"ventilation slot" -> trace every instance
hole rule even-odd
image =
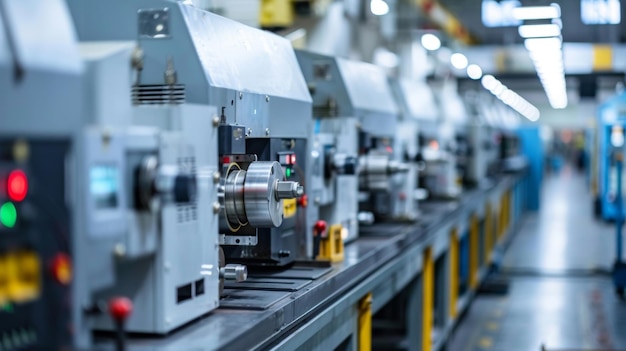
[[[195,282],[195,295],[196,297],[204,294],[205,292],[205,290],[204,279],[200,279],[196,281]]]
[[[174,85],[136,85],[132,87],[132,100],[134,105],[172,104],[183,104],[185,101],[185,86],[180,84]]]
[[[177,288],[177,303],[181,303],[187,300],[188,300],[192,299],[193,295],[193,287],[192,282],[188,284],[184,285]]]

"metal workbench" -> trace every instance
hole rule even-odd
[[[422,217],[416,224],[379,224],[361,229],[361,238],[345,246],[345,261],[333,264],[330,272],[312,281],[309,285],[295,292],[257,291],[260,299],[266,294],[274,294],[273,298],[282,298],[265,310],[219,309],[164,337],[144,337],[132,336],[128,341],[127,349],[132,351],[147,350],[239,350],[262,349],[290,350],[299,348],[308,350],[357,349],[360,341],[359,302],[371,292],[371,314],[374,314],[404,290],[412,291],[406,303],[407,316],[404,322],[409,330],[401,345],[409,349],[436,349],[444,343],[459,314],[468,304],[475,292],[471,289],[457,300],[455,313],[451,314],[448,305],[442,313],[446,316],[444,326],[430,342],[424,343],[423,333],[432,331],[422,327],[422,306],[424,281],[421,277],[425,250],[429,250],[434,260],[448,251],[451,230],[462,236],[466,231],[471,216],[484,216],[486,207],[498,208],[498,202],[506,192],[524,196],[524,189],[518,189],[525,179],[524,173],[504,175],[484,188],[467,191],[457,201],[421,203]],[[513,219],[500,238],[499,246],[513,229],[520,216],[513,215]],[[113,339],[101,336],[99,343],[102,349],[113,349]],[[479,268],[478,279],[482,280],[486,270],[485,266]],[[441,290],[445,301],[449,300],[448,288]],[[522,213],[518,208],[510,213]],[[492,251],[497,250],[499,245],[494,245]]]

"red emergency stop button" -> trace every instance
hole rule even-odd
[[[308,196],[305,194],[304,193],[301,197],[297,198],[297,205],[300,207],[306,208],[308,205]]]
[[[26,197],[28,189],[28,180],[26,174],[21,170],[13,170],[9,175],[7,179],[7,193],[10,199],[14,201],[22,201]]]
[[[325,236],[327,225],[326,221],[322,220],[318,220],[314,225],[314,235],[323,236]]]
[[[117,297],[110,300],[109,305],[109,313],[112,319],[118,322],[123,322],[129,317],[132,312],[133,308],[132,301],[125,297]]]
[[[58,253],[52,260],[51,268],[51,272],[55,280],[59,283],[63,285],[68,285],[71,283],[73,274],[71,260],[67,254],[63,253]]]

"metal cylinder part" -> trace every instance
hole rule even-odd
[[[391,155],[380,153],[381,154],[375,153],[361,156],[359,160],[359,164],[361,167],[361,173],[368,175],[391,175],[397,173],[406,172],[410,169],[407,164],[391,159]]]
[[[283,207],[276,193],[277,183],[283,179],[282,168],[278,162],[268,162],[260,161],[251,163],[247,171],[246,179],[244,185],[244,203],[248,222],[255,227],[277,227],[282,224],[283,216]]]
[[[196,177],[191,174],[181,173],[177,166],[169,165],[160,165],[156,156],[152,155],[145,157],[139,167],[137,175],[137,189],[138,193],[137,200],[137,208],[146,209],[154,212],[158,210],[162,204],[171,203],[181,204],[195,201],[197,190]]]
[[[247,172],[243,170],[238,169],[232,171],[227,175],[224,186],[224,208],[227,219],[235,228],[240,225],[244,225],[248,222],[247,220],[244,202],[244,184]]]
[[[278,181],[276,184],[276,195],[278,199],[291,199],[302,196],[304,192],[303,188],[298,182],[288,181]]]
[[[328,161],[327,172],[327,177],[329,177],[331,173],[342,175],[354,175],[357,173],[358,161],[358,157],[347,155],[349,154],[335,152],[332,150],[327,156]]]
[[[345,154],[336,154],[333,159],[334,167],[338,174],[347,175],[356,175],[358,166],[358,158],[354,156],[350,156]]]
[[[226,280],[240,282],[247,280],[247,266],[238,264],[227,264],[223,267],[220,267],[220,278]]]
[[[158,161],[157,157],[152,155],[144,158],[139,167],[137,174],[137,207],[141,209],[155,211],[159,206],[159,202],[157,197],[155,197],[154,180],[155,180],[158,166]]]
[[[247,170],[233,169],[226,176],[224,187],[224,208],[227,219],[233,227],[249,224],[254,227],[261,228],[279,227],[282,223],[283,217],[283,208],[280,199],[291,199],[301,196],[304,192],[303,187],[297,182],[283,181],[282,166],[276,161],[258,161],[250,164]]]
[[[390,160],[390,155],[386,154],[370,154],[372,153],[361,156],[359,160],[359,164],[361,167],[361,174],[366,175],[387,175],[387,166]]]
[[[409,167],[406,163],[404,163],[394,160],[390,160],[388,164],[387,169],[388,174],[391,174],[408,172],[410,168]]]

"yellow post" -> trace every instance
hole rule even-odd
[[[489,259],[491,248],[491,227],[492,229],[491,220],[491,207],[488,203],[485,207],[485,221],[484,232],[485,230],[483,241],[484,239],[483,246],[483,261],[484,265],[489,264]]]
[[[370,351],[372,348],[372,312],[371,307],[373,298],[372,293],[368,293],[359,301],[358,330],[358,351]]]
[[[422,275],[423,286],[422,325],[422,351],[431,351],[432,347],[431,339],[433,327],[434,281],[434,260],[432,250],[432,248],[427,248],[424,252]]]
[[[507,231],[509,227],[510,217],[510,191],[507,191],[503,196],[502,217],[502,225],[500,234],[500,238],[504,237],[504,236]]]
[[[509,189],[509,191],[505,194],[507,195],[506,200],[506,228],[507,230],[511,229],[511,220],[513,217],[513,212],[512,214],[513,208],[513,189]]]
[[[504,232],[505,224],[506,202],[506,194],[504,194],[500,197],[499,206],[499,217],[498,222],[497,239],[495,243],[497,243],[502,236]]]
[[[318,254],[317,260],[324,260],[332,262],[340,262],[344,260],[344,246],[343,239],[341,234],[344,229],[341,224],[336,224],[331,226],[328,230],[328,234],[327,238],[321,238],[320,243],[319,256]]]
[[[453,229],[450,236],[449,257],[450,258],[449,262],[450,266],[449,275],[449,314],[450,318],[454,319],[457,314],[457,305],[459,286],[459,240],[457,232],[457,229]]]
[[[479,254],[479,221],[477,215],[472,215],[470,223],[470,239],[469,276],[469,284],[470,288],[474,289],[478,286]]]
[[[505,194],[504,199],[504,203],[503,222],[503,226],[502,230],[501,237],[504,237],[508,227],[509,207],[509,203],[508,198],[509,200],[508,194],[508,190]]]

